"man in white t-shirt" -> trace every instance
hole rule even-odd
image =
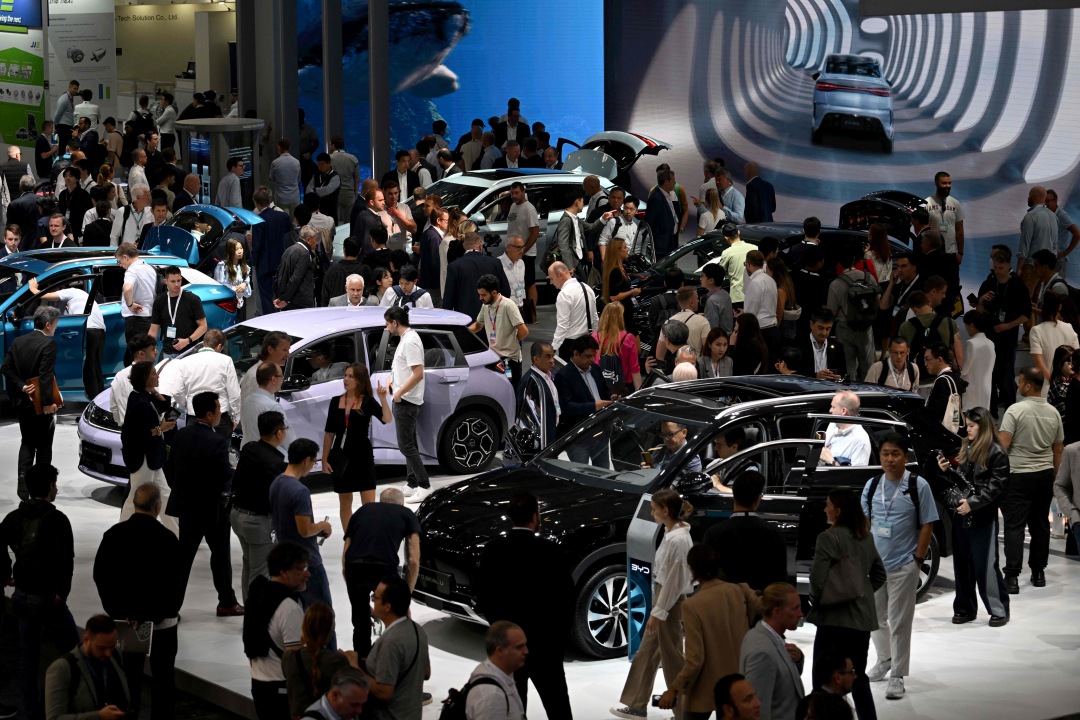
[[[507,237],[505,252],[499,258],[511,290],[511,298],[519,310],[523,307],[526,293],[525,279],[526,275],[526,263],[523,259],[524,241],[522,237],[510,233]]]
[[[282,543],[275,546],[267,556],[267,567],[271,578],[259,576],[252,582],[244,624],[243,635],[246,649],[252,647],[266,650],[265,654],[250,658],[252,696],[257,716],[261,718],[280,717],[287,708],[285,676],[280,659],[286,650],[300,648],[304,611],[296,597],[307,588],[309,554],[308,550],[292,543]]]
[[[942,235],[944,252],[956,255],[959,265],[962,261],[964,246],[964,214],[960,203],[951,194],[951,176],[944,172],[938,172],[935,177],[936,193],[926,199],[926,208],[930,218],[930,228],[938,230]]]
[[[870,464],[871,444],[868,434],[861,425],[844,423],[830,423],[826,429],[825,445],[821,452],[819,465],[849,466],[862,467]],[[858,416],[860,401],[855,393],[848,391],[838,391],[833,399],[830,408],[830,414],[840,416]]]
[[[524,265],[524,278],[525,292],[532,307],[524,313],[530,321],[534,318],[538,296],[535,281],[535,268],[537,252],[536,242],[539,236],[539,218],[537,210],[528,199],[524,185],[518,181],[511,185],[511,196],[513,202],[508,215],[507,237],[516,236],[524,239],[524,250],[522,258]]]
[[[137,333],[148,333],[150,329],[152,308],[156,295],[158,276],[153,268],[140,258],[139,251],[134,243],[125,242],[118,247],[115,254],[117,261],[125,270],[123,282],[121,305],[121,313],[125,323],[125,339],[129,342]],[[131,364],[131,352],[125,351],[125,365]],[[146,212],[147,220],[152,221],[151,214]]]
[[[424,401],[424,347],[419,335],[410,328],[408,307],[391,307],[384,314],[387,331],[400,339],[392,361],[392,373],[390,389],[393,393],[393,412],[399,449],[406,461],[407,475],[407,488],[404,492],[409,503],[419,503],[431,493],[430,481],[419,452],[416,433],[416,423]]]

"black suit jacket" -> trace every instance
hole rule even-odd
[[[508,121],[502,121],[492,128],[495,139],[494,145],[501,151],[503,146],[507,139],[508,125]],[[531,135],[530,129],[523,123],[519,121],[517,127],[516,140],[519,144],[523,143],[525,139]]]
[[[507,159],[505,153],[493,162],[492,169],[508,169]],[[525,158],[523,156],[519,156],[518,161],[518,167],[521,168],[528,167],[525,162]]]
[[[259,215],[265,222],[251,226],[252,235],[251,252],[252,264],[255,268],[256,274],[261,276],[272,275],[276,272],[286,248],[286,242],[285,238],[292,229],[292,223],[287,213],[278,209],[266,208]]]
[[[122,450],[125,465],[130,472],[138,471],[145,462],[151,470],[162,469],[165,459],[165,442],[161,435],[152,435],[152,429],[159,426],[161,414],[168,410],[171,401],[169,396],[162,396],[164,400],[159,400],[148,393],[133,390],[130,394],[121,432]]]
[[[775,192],[773,186],[758,175],[746,184],[744,219],[748,223],[772,222],[776,207]]]
[[[172,211],[174,213],[189,205],[196,204],[194,198],[181,186],[175,193]]]
[[[440,265],[439,248],[442,238],[434,226],[429,226],[416,242],[419,247],[418,259],[419,265],[419,283],[420,287],[428,290],[437,289],[440,283]]]
[[[795,347],[800,351],[801,359],[799,366],[793,369],[798,373],[807,377],[816,377],[813,351],[810,333],[806,332],[798,335],[795,340]],[[838,374],[844,375],[846,366],[846,361],[842,349],[832,336],[827,341],[826,355],[828,367]],[[856,379],[852,379],[861,382],[862,378]]]
[[[175,571],[180,561],[180,544],[176,536],[153,517],[137,512],[127,520],[116,524],[103,534],[95,559],[93,576],[104,611],[112,618],[159,622],[164,619],[177,616],[182,600],[181,575]]]
[[[361,254],[358,259],[366,261],[367,255],[375,251],[371,241],[370,231],[374,228],[382,226],[382,221],[378,214],[371,210],[361,197],[353,204],[350,216],[350,236],[361,239]],[[418,232],[420,232],[420,226],[418,222]]]
[[[500,293],[504,296],[510,297],[510,289],[501,262],[495,258],[472,250],[447,266],[446,280],[442,300],[443,309],[460,311],[474,320],[480,311],[482,304],[477,293],[477,282],[482,275],[493,274],[500,280]]]
[[[557,398],[553,397],[549,386],[543,378],[537,377],[539,387],[542,395],[545,408],[546,436],[549,443],[555,439],[557,430],[557,423],[555,403]],[[538,375],[540,371],[532,371],[531,367],[524,375],[516,390],[516,407],[521,409],[523,401],[525,388],[527,384],[524,380]]]
[[[399,188],[400,192],[399,199],[400,202],[408,202],[412,197],[412,190],[421,185],[418,173],[409,168],[406,174],[408,188]],[[388,181],[393,181],[398,182],[398,175],[396,167],[383,174],[380,187]],[[353,207],[363,209],[367,204],[363,202],[356,202]],[[360,210],[354,209],[349,220],[352,222]]]
[[[81,238],[83,227],[83,219],[86,212],[93,208],[93,203],[88,192],[77,185],[75,191],[70,193],[66,187],[58,194],[58,211],[62,213],[68,213],[71,228],[76,238]]]
[[[569,564],[557,544],[550,540],[538,537],[529,529],[510,529],[506,536],[497,537],[488,542],[481,560],[479,578],[479,607],[489,622],[508,620],[517,624],[523,629],[528,639],[530,651],[561,655],[569,635],[573,614],[574,587]]]
[[[919,264],[919,276],[924,281],[932,276],[941,276],[948,284],[947,294],[941,305],[934,309],[938,314],[951,316],[955,301],[960,292],[959,273],[959,267],[955,256],[948,254],[941,250],[936,250],[924,255]]]
[[[731,583],[746,583],[754,590],[762,591],[769,585],[776,582],[790,582],[787,561],[788,557],[787,544],[781,530],[775,525],[758,516],[739,513],[707,530],[703,541],[715,549],[720,558],[725,580]]]
[[[571,362],[565,365],[555,376],[555,384],[559,394],[560,407],[562,411],[559,423],[559,435],[563,434],[578,423],[596,413],[595,400],[576,365]],[[602,400],[610,400],[612,393],[598,365],[594,363],[589,370]]]
[[[221,496],[228,486],[233,474],[229,459],[228,441],[207,424],[197,421],[177,431],[172,441],[169,454],[169,468],[168,477],[171,491],[166,514],[182,519],[195,518],[216,519],[221,503]]]
[[[542,155],[538,153],[530,158],[526,158],[522,153],[519,164],[521,167],[534,168],[543,168],[545,167]]]
[[[653,231],[654,241],[660,260],[659,249],[667,247],[669,252],[677,246],[678,227],[661,189],[655,188],[648,197],[645,221]]]
[[[37,197],[35,192],[31,191],[23,194],[9,203],[7,210],[7,224],[18,224],[22,232],[22,236],[19,247],[19,252],[34,249],[37,244],[37,222],[40,216],[37,204]]]
[[[84,226],[83,231],[83,241],[82,243],[84,247],[109,247],[111,240],[111,233],[112,223],[109,218],[101,218]]]
[[[40,392],[44,393],[43,399],[49,399],[53,383],[57,348],[55,340],[36,329],[29,334],[16,338],[7,352],[0,369],[7,381],[7,392],[16,410],[32,408],[34,401],[21,390],[28,380],[36,377],[40,379]]]

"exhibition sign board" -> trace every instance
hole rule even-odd
[[[43,36],[41,29],[29,29],[22,32],[0,32],[0,144],[33,147],[45,116]]]
[[[39,27],[43,26],[40,0],[0,0],[0,25],[26,27]]]
[[[118,114],[115,24],[115,6],[113,0],[51,0],[48,28],[50,83],[48,93],[49,101],[46,107],[48,115],[51,120],[60,96],[65,93],[71,80],[78,80],[81,89],[90,89],[94,94],[93,103],[98,105],[101,119]],[[99,124],[98,128],[99,136],[105,132]]]

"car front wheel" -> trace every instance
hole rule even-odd
[[[492,417],[483,411],[470,410],[457,415],[450,420],[443,434],[439,454],[440,463],[452,474],[459,475],[474,474],[486,468],[493,460],[498,447],[499,433],[496,425]]]
[[[575,644],[583,653],[596,658],[608,659],[626,655],[628,651],[629,635],[632,626],[638,634],[642,631],[646,621],[645,610],[645,598],[641,589],[627,581],[626,565],[613,565],[596,570],[581,586],[575,603],[572,635]]]

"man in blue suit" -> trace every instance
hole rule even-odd
[[[441,303],[440,268],[441,266],[439,248],[444,235],[448,228],[448,210],[434,207],[429,217],[431,223],[415,243],[418,250],[419,266],[419,286],[425,289],[431,295],[434,307],[439,307]]]
[[[253,195],[256,212],[265,222],[251,226],[251,261],[255,271],[260,302],[260,313],[265,314],[276,312],[273,302],[274,298],[274,278],[286,246],[286,238],[292,229],[291,220],[285,212],[271,207],[269,192],[265,187],[260,187]]]
[[[669,194],[675,189],[675,176],[672,170],[662,170],[657,175],[657,187],[652,190],[648,198],[645,220],[652,230],[657,262],[677,248],[678,244],[678,235],[679,217]]]
[[[446,280],[441,305],[443,309],[454,310],[465,314],[475,320],[482,306],[477,290],[477,283],[480,277],[490,273],[500,280],[500,293],[505,297],[511,297],[510,287],[501,262],[495,258],[481,253],[482,239],[478,233],[467,233],[463,239],[464,255],[447,266]]]
[[[760,177],[758,163],[750,162],[745,165],[746,188],[744,217],[747,223],[753,223],[772,222],[776,206],[775,191],[771,184]]]
[[[517,406],[519,411],[525,399],[525,392],[531,378],[535,377],[544,412],[544,446],[551,443],[556,437],[558,421],[561,409],[559,402],[558,391],[554,383],[555,376],[551,373],[554,366],[555,351],[552,345],[545,341],[533,341],[531,351],[532,365],[523,375],[516,392]],[[530,398],[534,403],[537,398],[530,393]]]
[[[558,427],[558,435],[563,436],[579,423],[612,403],[618,397],[612,393],[595,358],[599,348],[597,341],[590,335],[583,335],[573,341],[572,361],[563,367],[555,376],[555,384],[558,391],[561,412]],[[602,433],[599,437],[583,438],[566,449],[573,462],[607,467],[608,462],[606,437]]]

